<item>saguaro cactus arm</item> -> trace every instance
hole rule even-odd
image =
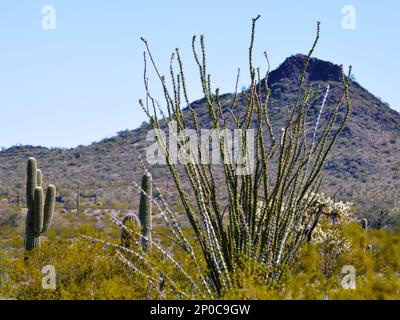
[[[53,216],[55,204],[56,191],[56,187],[53,185],[49,185],[46,192],[46,197],[44,207],[44,214],[43,227],[41,233],[46,232],[51,224]]]
[[[42,187],[43,182],[43,178],[42,171],[39,169],[37,169],[37,187]]]
[[[34,198],[34,210],[33,215],[34,219],[33,220],[33,225],[34,231],[36,235],[40,235],[41,232],[43,228],[43,222],[44,202],[43,190],[40,186],[35,189]]]

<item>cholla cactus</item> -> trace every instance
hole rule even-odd
[[[319,194],[315,193],[311,193],[306,196],[305,201],[312,201],[310,208],[311,211],[318,211],[320,208],[322,214],[328,216],[332,216],[340,220],[349,220],[349,213],[353,204],[354,203],[348,202],[341,202],[343,201],[336,202],[334,201],[323,193]]]
[[[335,222],[344,222],[350,220],[349,213],[353,204],[349,202],[334,202],[331,198],[327,196],[322,193],[320,194],[311,192],[313,193],[307,193],[303,201],[303,205],[308,208],[305,212],[303,219],[307,216],[317,216],[310,228],[306,230],[299,230],[306,233],[308,242],[312,242],[316,236],[314,234],[319,226],[318,223],[321,217],[322,216],[333,217]]]
[[[53,217],[55,200],[56,190],[55,185],[49,185],[47,189],[45,200],[42,185],[42,172],[37,169],[37,164],[35,158],[29,158],[27,169],[27,203],[28,211],[26,219],[25,249],[29,251],[40,246],[40,235],[48,230]]]
[[[337,221],[342,222],[349,221],[350,217],[349,216],[353,203],[349,202],[335,202],[329,197],[323,194],[311,193],[307,194],[302,203],[303,206],[307,206],[310,208],[306,211],[306,215],[315,216],[317,215],[319,210],[321,215],[335,217]],[[261,221],[264,202],[259,200],[257,204],[256,215],[256,222],[258,223]],[[283,203],[281,208],[281,212],[285,211],[287,206]],[[297,229],[301,232],[305,231],[300,225]],[[318,225],[316,223],[315,227]],[[315,222],[318,223],[318,220]]]
[[[130,230],[134,230],[140,228],[141,224],[139,219],[137,215],[135,214],[129,213],[124,216],[123,223],[124,227],[121,227],[121,245],[126,248],[131,248],[133,243],[132,239],[138,241],[138,237],[132,237]]]
[[[312,242],[317,243],[323,243],[332,245],[332,253],[337,254],[343,251],[348,251],[351,247],[351,242],[345,239],[340,229],[340,225],[329,226],[325,226],[318,224],[315,229],[312,236]]]
[[[312,235],[311,236],[311,242],[316,243],[321,243],[325,241],[326,237],[326,233],[323,229],[320,224],[318,224],[313,231]]]
[[[330,273],[339,256],[344,253],[350,252],[351,248],[351,242],[346,239],[341,229],[341,224],[349,220],[349,213],[351,209],[352,203],[346,202],[335,202],[331,199],[323,194],[312,194],[308,199],[314,202],[309,210],[321,210],[321,214],[322,214],[328,217],[336,217],[338,224],[333,225],[326,222],[321,223],[316,223],[314,227],[309,234],[309,242],[318,243],[322,254],[325,259],[325,273]]]
[[[340,255],[351,252],[352,244],[344,235],[339,224],[333,225],[324,225],[318,224],[314,231],[312,235],[312,242],[319,244],[319,249],[324,260],[324,274],[328,275],[334,271],[337,264],[338,259]]]

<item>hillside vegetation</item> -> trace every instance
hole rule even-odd
[[[83,234],[107,240],[119,244],[119,229],[112,225],[108,218],[104,220],[105,229],[93,229],[91,220],[81,216],[73,217],[62,226],[57,223],[49,233],[38,255],[32,255],[28,263],[24,262],[23,237],[23,227],[1,226],[0,255],[0,273],[1,277],[0,296],[15,299],[153,299],[162,298],[151,289],[151,285],[141,274],[132,272],[126,265],[116,258],[114,251],[99,244],[93,244],[79,237]],[[265,287],[262,274],[258,265],[247,264],[236,276],[239,284],[236,288],[223,293],[222,299],[400,299],[400,282],[398,272],[400,265],[400,239],[398,235],[384,230],[371,230],[366,232],[357,223],[344,226],[345,237],[352,243],[351,250],[338,256],[325,256],[319,244],[310,244],[303,248],[294,268],[288,271],[282,281],[277,285]],[[54,265],[57,271],[57,288],[53,290],[43,290],[41,269],[48,264]],[[341,272],[344,265],[353,265],[356,269],[356,289],[344,289],[340,282],[346,274]],[[184,267],[194,277],[198,271],[188,262]],[[163,298],[175,299],[180,298],[172,293]],[[175,280],[185,286],[185,281],[179,278]],[[81,227],[76,227],[78,219]]]
[[[282,65],[262,78],[260,69],[253,66],[253,50],[257,17],[252,22],[249,50],[249,88],[229,94],[222,94],[212,86],[212,77],[208,74],[204,35],[192,40],[192,51],[198,68],[204,99],[189,102],[183,64],[178,48],[171,56],[169,85],[153,59],[149,42],[143,38],[145,71],[145,98],[138,102],[150,122],[135,130],[121,132],[114,138],[68,150],[26,146],[17,146],[0,152],[0,296],[9,299],[400,299],[400,254],[398,186],[400,115],[360,86],[350,71],[328,62],[311,58],[320,36],[320,22],[309,54],[288,57]],[[165,164],[150,165],[145,157],[148,144],[145,137],[152,128]],[[146,77],[149,67],[155,72],[165,98],[165,111],[153,97]],[[175,143],[182,163],[175,163],[175,150],[167,147],[161,133],[174,125],[177,131],[168,143]],[[200,137],[204,128],[216,133],[216,142],[208,134],[203,154],[201,142],[193,137]],[[234,151],[221,132],[235,131]],[[217,152],[224,163],[210,163],[210,149]]]
[[[369,92],[352,79],[350,85],[350,97],[352,104],[352,111],[348,122],[324,168],[325,184],[324,190],[331,195],[357,203],[360,215],[366,215],[373,220],[380,214],[381,210],[389,211],[390,215],[397,216],[400,200],[400,114]],[[95,199],[109,208],[133,208],[137,206],[137,198],[131,195],[137,192],[132,184],[133,180],[139,181],[143,170],[138,157],[138,151],[145,160],[146,134],[150,128],[149,124],[143,124],[140,128],[120,132],[117,136],[86,146],[81,146],[71,149],[49,149],[44,147],[24,146],[16,146],[0,152],[0,201],[7,203],[16,201],[18,191],[24,197],[24,185],[25,161],[31,156],[37,158],[48,177],[57,187],[59,194],[65,199],[74,202],[77,181],[80,179],[83,199],[83,204],[92,205],[96,203]],[[287,107],[291,105],[296,97],[296,88],[301,69],[305,61],[305,56],[299,54],[286,59],[279,68],[270,72],[269,81],[271,90],[270,103],[270,122],[277,128],[282,127],[287,115]],[[331,104],[339,98],[341,87],[339,66],[313,57],[310,62],[307,80],[313,87],[330,85],[330,93],[328,97],[327,105]],[[166,166],[151,168],[153,177],[167,198],[176,198],[176,193],[171,192],[172,181],[166,173]],[[192,103],[202,127],[207,128],[210,124],[205,100],[199,100]],[[239,95],[235,111],[242,115],[245,111],[245,98]],[[232,101],[234,93],[221,94],[221,105],[228,106]],[[322,97],[319,97],[311,107],[311,115],[317,114]],[[190,118],[190,110],[183,109],[184,116]],[[394,222],[392,217],[390,223]]]

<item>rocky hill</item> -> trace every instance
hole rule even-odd
[[[115,137],[85,146],[69,149],[52,149],[30,146],[16,146],[0,152],[0,197],[5,201],[15,201],[18,192],[23,195],[25,167],[27,158],[31,156],[36,157],[45,174],[47,181],[55,182],[63,199],[74,198],[77,180],[81,182],[82,196],[87,203],[100,202],[107,206],[126,207],[136,205],[136,191],[131,183],[133,179],[139,180],[143,171],[137,153],[145,154],[146,143],[145,138],[149,126],[145,124],[135,130],[119,132]],[[373,214],[379,214],[381,207],[389,205],[396,206],[400,203],[400,114],[364,88],[353,79],[350,86],[350,96],[352,104],[352,113],[348,123],[324,169],[325,179],[324,191],[343,199],[355,201],[362,213],[369,211]],[[292,104],[296,96],[298,81],[306,56],[299,54],[288,58],[275,70],[270,73],[268,82],[271,89],[271,122],[277,126],[285,121],[286,107]],[[330,89],[327,105],[337,102],[342,89],[340,66],[314,58],[310,62],[307,75],[307,83],[313,85],[321,85],[324,89],[329,83]],[[162,192],[170,199],[174,199],[174,187],[165,167],[152,168],[153,176],[160,186]],[[192,102],[201,123],[206,128],[209,121],[206,106],[203,100]],[[233,94],[228,93],[221,96],[222,105],[227,105],[233,98]],[[317,113],[318,100],[316,104],[310,111]],[[245,100],[241,98],[236,109],[240,111],[240,105]],[[190,111],[184,110],[188,115]]]

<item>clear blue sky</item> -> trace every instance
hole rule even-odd
[[[214,78],[214,84],[220,87],[222,92],[233,92],[237,66],[247,71],[247,52],[251,18],[258,14],[262,16],[258,24],[255,52],[257,63],[264,66],[263,51],[268,51],[272,67],[276,68],[288,55],[307,52],[314,37],[316,20],[321,20],[321,40],[314,56],[347,66],[351,63],[359,83],[391,105],[395,109],[400,110],[399,76],[400,72],[399,56],[400,4],[399,0],[373,1],[350,0],[324,1],[267,0],[253,1],[180,1],[176,0],[160,1],[117,0],[113,1],[75,0],[1,0],[0,8],[0,146],[8,147],[18,143],[59,147],[71,147],[113,136],[119,130],[137,128],[145,118],[137,103],[138,99],[144,96],[142,44],[139,39],[142,35],[148,40],[163,72],[167,73],[170,53],[176,47],[180,48],[185,61],[191,101],[200,97],[199,84],[191,53],[191,39],[193,34],[205,34],[207,43],[209,68]],[[41,8],[50,3],[56,10],[56,30],[44,30],[41,25],[42,17]],[[352,4],[356,10],[356,28],[350,31],[342,28],[342,6]],[[248,85],[248,77],[243,76],[239,84]]]

